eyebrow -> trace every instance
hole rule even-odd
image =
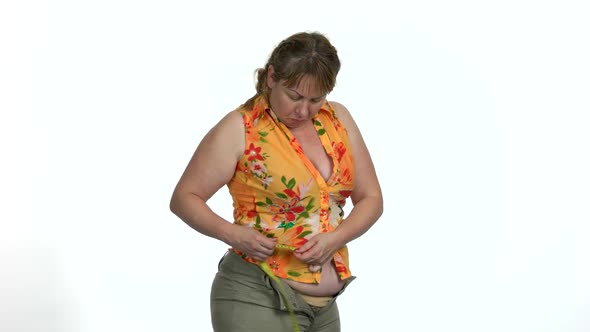
[[[292,88],[286,88],[289,90],[295,93],[300,97],[305,97],[302,95],[296,90]],[[327,95],[323,95],[319,96],[310,98],[311,99],[318,99],[323,98]]]

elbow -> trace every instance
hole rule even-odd
[[[179,207],[179,195],[175,192],[174,192],[170,200],[169,204],[169,208],[172,213],[176,215],[178,215]]]
[[[199,206],[198,203],[200,201],[204,201],[197,195],[193,193],[185,191],[175,191],[172,196],[169,203],[169,208],[172,213],[181,218],[188,213],[188,211],[193,209]]]
[[[376,199],[377,200],[376,207],[377,218],[381,217],[382,213],[383,215],[384,206],[383,202],[383,198],[380,194]]]

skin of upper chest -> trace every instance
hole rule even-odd
[[[308,126],[302,127],[295,130],[290,130],[303,150],[305,155],[312,163],[320,173],[324,179],[328,179],[330,177],[332,170],[332,161],[325,149],[312,123]]]

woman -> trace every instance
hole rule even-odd
[[[372,226],[382,213],[382,195],[372,161],[358,128],[347,109],[339,103],[326,101],[327,94],[334,88],[340,64],[337,52],[324,35],[317,33],[298,33],[282,41],[274,50],[264,68],[259,69],[255,95],[237,109],[228,113],[202,140],[175,188],[170,205],[172,212],[197,231],[227,243],[232,248],[222,259],[211,290],[211,315],[214,331],[291,331],[295,328],[304,331],[340,331],[339,314],[335,299],[354,278],[349,269],[347,243],[360,236]],[[234,222],[226,221],[210,209],[205,202],[226,184],[233,198]],[[349,196],[355,206],[344,220],[343,206]]]

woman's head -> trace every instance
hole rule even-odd
[[[304,81],[312,81],[316,91],[323,95],[327,95],[335,87],[337,75],[340,69],[340,62],[336,50],[325,36],[316,32],[311,33],[303,32],[293,35],[282,41],[272,52],[265,67],[257,70],[256,95],[246,103],[246,107],[252,107],[255,99],[261,95],[268,97],[274,83],[279,83],[287,88],[297,88]]]

